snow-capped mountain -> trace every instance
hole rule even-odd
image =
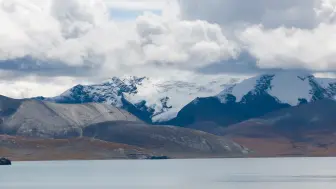
[[[52,101],[60,103],[77,103],[98,102],[110,104],[127,110],[142,119],[149,122],[160,122],[169,120],[175,117],[180,110],[187,104],[196,98],[216,95],[224,88],[240,81],[242,79],[224,76],[220,77],[201,79],[203,78],[198,78],[197,82],[190,82],[174,80],[167,81],[145,77],[128,77],[130,76],[121,78],[114,77],[101,84],[87,85],[78,85],[66,91],[57,97],[49,98],[40,97],[39,99]]]
[[[310,74],[300,72],[288,71],[282,71],[269,74],[265,74],[250,78],[228,86],[221,92],[217,95],[204,98],[197,98],[186,106],[178,113],[177,117],[166,123],[169,124],[184,126],[190,125],[202,122],[214,122],[219,125],[226,126],[252,118],[261,116],[267,113],[284,108],[289,107],[322,99],[334,99],[336,94],[336,79],[317,78]]]
[[[225,103],[226,99],[225,99],[229,94],[235,96],[237,102],[246,103],[246,99],[244,97],[250,93],[252,95],[257,95],[262,93],[266,93],[275,98],[279,102],[288,104],[292,106],[298,105],[304,101],[308,102],[315,101],[320,99],[329,98],[333,98],[336,94],[336,79],[324,78],[317,78],[310,74],[290,71],[283,71],[275,73],[266,74],[248,79],[244,80],[240,83],[233,84],[227,87],[217,96],[221,101],[221,102]]]

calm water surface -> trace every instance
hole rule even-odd
[[[274,159],[222,159],[200,160],[143,160],[139,161],[125,160],[101,161],[77,161],[43,162],[14,162],[14,166],[0,166],[0,189],[109,189],[113,188],[120,189],[336,189],[336,158],[276,158]]]

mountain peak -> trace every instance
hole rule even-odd
[[[202,97],[213,96],[217,94],[226,86],[240,81],[240,79],[225,76],[222,78],[200,79],[200,83],[192,81],[168,80],[162,80],[148,77],[126,76],[121,77],[112,77],[100,84],[88,85],[78,85],[70,89],[58,96],[47,100],[63,103],[74,103],[101,102],[111,104],[117,107],[122,107],[130,111],[136,115],[149,116],[148,118],[144,118],[144,120],[151,120],[155,122],[165,121],[174,118],[183,107],[197,97]],[[138,111],[136,113],[131,111]]]
[[[223,102],[225,102],[225,99],[228,94],[232,95],[236,97],[236,101],[240,102],[245,100],[244,96],[248,94],[253,95],[259,95],[265,93],[269,94],[275,98],[280,102],[285,103],[292,105],[296,105],[300,103],[303,98],[308,102],[326,98],[333,98],[336,94],[336,80],[333,79],[317,78],[310,73],[298,71],[279,71],[260,75],[247,79],[237,84],[232,85],[226,88],[216,96]]]
[[[116,83],[122,82],[130,84],[135,83],[139,84],[145,79],[150,79],[146,77],[131,76],[127,75],[124,76],[120,77],[113,76],[115,77],[113,77],[108,79],[104,82],[102,83],[113,83],[118,82]]]

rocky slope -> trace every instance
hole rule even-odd
[[[170,124],[184,126],[188,126],[202,122],[213,122],[221,126],[226,126],[246,120],[254,117],[258,117],[273,111],[323,99],[334,99],[336,92],[336,80],[332,79],[315,78],[314,76],[308,74],[295,72],[279,72],[271,74],[266,74],[245,80],[243,82],[226,87],[219,95],[205,98],[197,98],[192,102],[185,106],[178,114],[176,118],[165,123]]]
[[[15,135],[29,136],[53,138],[75,136],[81,135],[82,128],[91,124],[107,121],[115,121],[119,120],[130,121],[139,121],[135,116],[121,109],[109,105],[96,103],[86,104],[58,104],[49,102],[34,100],[16,100],[4,97],[0,99],[1,108],[0,113],[1,117],[0,134],[3,133]]]
[[[107,141],[111,141],[136,146],[175,157],[234,157],[241,157],[248,154],[248,150],[238,144],[219,136],[214,135],[200,131],[170,126],[155,126],[132,122],[106,122],[87,126],[83,132],[83,136]]]
[[[283,109],[270,113],[258,118],[255,118],[224,128],[219,127],[212,130],[213,133],[228,137],[254,150],[256,156],[331,156],[336,155],[336,126],[335,128],[336,118],[333,112],[336,112],[336,102],[333,100],[325,99],[310,103]]]
[[[222,135],[256,137],[267,137],[282,136],[290,139],[293,141],[304,141],[309,140],[310,135],[321,134],[322,136],[333,135],[336,133],[336,126],[335,128],[336,118],[335,114],[336,110],[336,102],[333,100],[325,99],[314,102],[294,107],[287,108],[273,112],[267,114],[258,118],[254,118],[231,126],[223,130]]]

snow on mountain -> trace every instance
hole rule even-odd
[[[235,78],[224,76],[197,78],[197,82],[188,81],[169,80],[171,81],[145,77],[140,77],[128,76],[120,78],[114,77],[100,84],[88,85],[78,85],[66,91],[59,96],[49,99],[44,99],[63,103],[74,103],[99,102],[111,104],[117,107],[124,107],[130,104],[139,110],[148,114],[153,122],[160,122],[169,120],[175,117],[180,110],[187,104],[198,97],[202,97],[213,96],[217,94],[224,88],[233,84],[241,81],[241,78]]]
[[[336,79],[331,79],[317,78],[312,75],[303,72],[285,71],[278,72],[264,74],[244,80],[242,82],[229,85],[221,92],[217,95],[203,98],[197,98],[193,101],[182,108],[174,119],[168,121],[166,124],[185,126],[189,128],[203,128],[206,130],[209,122],[222,127],[226,127],[252,118],[256,118],[275,111],[293,106],[323,99],[334,99],[336,95]]]
[[[239,79],[233,79],[221,78],[216,80],[208,81],[204,81],[201,83],[197,83],[181,81],[168,81],[152,80],[148,78],[144,80],[142,85],[138,86],[137,93],[130,94],[126,94],[126,99],[135,104],[139,103],[140,101],[145,100],[148,107],[154,110],[152,120],[156,122],[166,121],[175,117],[180,110],[188,103],[197,97],[203,97],[210,96],[217,93],[227,86],[227,84],[231,84],[239,81]]]
[[[334,98],[336,95],[336,79],[324,78],[317,78],[310,74],[302,72],[286,71],[281,71],[273,73],[261,75],[244,80],[240,83],[236,83],[231,85],[227,87],[220,93],[217,96],[223,104],[225,103],[227,94],[230,94],[236,97],[236,102],[240,102],[243,101],[243,97],[249,93],[254,94],[265,92],[272,96],[276,98],[279,102],[288,104],[294,106],[299,104],[303,99],[309,102],[325,98]]]

